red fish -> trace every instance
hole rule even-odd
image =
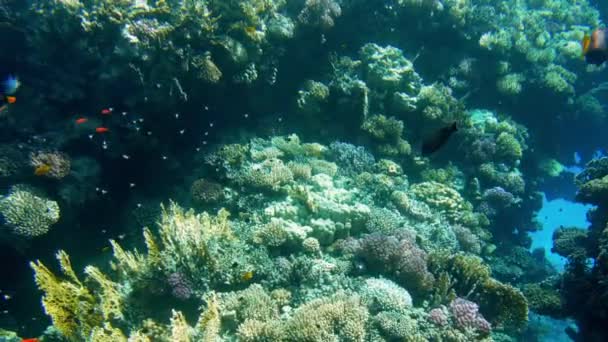
[[[9,104],[14,104],[16,101],[16,97],[12,96],[6,96],[6,99]]]
[[[104,133],[109,132],[109,128],[105,127],[98,127],[94,130],[98,133]]]
[[[26,339],[22,339],[22,342],[39,342],[39,339],[37,338],[30,338]]]
[[[112,113],[112,109],[109,109],[105,108],[107,109],[102,109],[101,112],[102,115],[110,115]]]
[[[87,122],[89,120],[86,118],[82,117],[75,120],[76,125],[77,124],[82,124]]]

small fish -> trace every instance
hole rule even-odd
[[[109,132],[109,129],[106,127],[97,127],[96,129],[95,127],[95,132],[100,133],[105,133]]]
[[[22,339],[22,341],[20,342],[37,342],[41,341],[37,338],[28,338],[26,339]]]
[[[241,276],[241,279],[244,281],[248,281],[252,279],[254,275],[254,272],[252,271],[246,271],[248,272],[244,272]]]
[[[106,246],[102,248],[101,251],[102,252],[108,252],[110,251],[110,247],[108,246]]]
[[[102,109],[100,113],[103,115],[110,115],[112,113],[112,109],[110,108],[104,108],[106,109]]]
[[[245,32],[249,35],[250,35],[250,36],[255,34],[256,32],[257,31],[255,26],[248,26],[244,28]]]
[[[582,49],[582,55],[588,64],[600,65],[608,60],[608,28],[602,28],[600,29],[596,29],[590,34],[585,34],[585,35],[581,43]]]
[[[14,96],[6,96],[6,101],[8,104],[12,104],[16,103],[16,97]]]
[[[76,119],[75,122],[77,124],[82,124],[87,122],[88,120],[87,118],[83,117]]]
[[[9,107],[7,105],[3,105],[1,106],[0,107],[0,113],[1,113]]]
[[[457,123],[453,121],[450,125],[443,127],[435,132],[424,140],[422,146],[422,155],[429,155],[435,152],[441,148],[448,140],[453,133],[457,131]]]
[[[47,164],[42,164],[38,166],[37,166],[34,171],[34,175],[38,176],[42,176],[47,174],[51,171],[51,167]]]
[[[14,76],[10,75],[2,82],[3,89],[3,93],[6,95],[12,95],[16,93],[21,84],[18,78]]]

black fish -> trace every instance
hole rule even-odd
[[[422,155],[427,155],[431,154],[435,152],[443,146],[448,140],[451,135],[458,130],[456,122],[454,122],[447,126],[442,128],[438,130],[424,140],[422,146]]]

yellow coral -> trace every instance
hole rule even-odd
[[[110,323],[105,323],[103,327],[94,327],[91,333],[91,335],[88,341],[93,342],[127,342],[127,338],[124,335],[120,329],[112,327]]]
[[[42,303],[46,313],[51,317],[54,327],[70,340],[75,341],[81,340],[90,334],[93,328],[100,325],[102,321],[102,316],[95,310],[96,304],[95,299],[89,291],[77,278],[71,266],[68,255],[65,252],[61,251],[57,253],[57,258],[61,265],[63,273],[72,281],[58,279],[45,265],[38,261],[29,263],[35,273],[35,280],[38,288],[44,292]]]
[[[170,341],[175,342],[191,342],[190,333],[191,329],[187,323],[182,313],[178,311],[172,310],[171,325],[171,336]]]
[[[119,284],[112,281],[97,268],[93,266],[87,266],[85,269],[85,273],[90,277],[97,282],[101,289],[101,293],[98,295],[100,300],[102,313],[105,320],[109,320],[119,318],[123,318],[122,307],[122,299],[119,290]]]
[[[216,293],[211,293],[207,301],[208,303],[207,308],[200,316],[195,329],[200,333],[200,341],[205,342],[214,342],[218,340],[219,333],[221,325],[221,319],[219,311],[219,306]]]

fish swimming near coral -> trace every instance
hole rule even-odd
[[[595,30],[590,34],[585,34],[585,35],[581,43],[582,47],[582,55],[588,64],[600,65],[604,63],[608,58],[608,29],[604,28]]]
[[[458,130],[456,122],[453,122],[447,126],[441,128],[430,135],[423,141],[422,148],[422,155],[429,155],[435,152],[445,145],[448,140],[452,134]]]
[[[35,168],[34,173],[37,176],[43,176],[47,174],[51,171],[51,166],[47,164],[41,164]]]

